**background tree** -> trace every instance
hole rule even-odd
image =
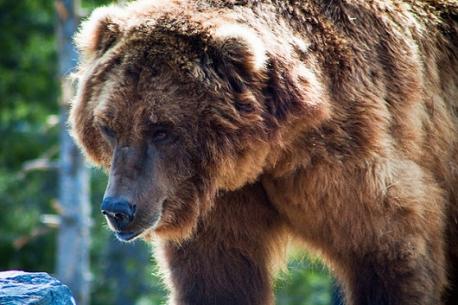
[[[66,127],[69,113],[69,103],[75,94],[75,88],[69,76],[75,69],[79,58],[73,42],[73,37],[77,30],[79,23],[78,9],[80,1],[70,0],[55,0],[55,6],[57,15],[58,73],[61,86],[60,113],[60,138],[59,187],[59,208],[60,215],[57,250],[57,264],[56,269],[58,278],[70,287],[78,305],[89,305],[89,246],[90,242],[89,233],[89,227],[91,223],[89,203],[89,171],[85,164],[84,159],[78,148],[70,136]]]

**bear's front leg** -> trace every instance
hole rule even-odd
[[[443,253],[432,253],[437,250],[420,238],[415,241],[410,240],[393,246],[398,248],[368,254],[364,256],[354,255],[348,265],[347,291],[348,303],[354,305],[442,305],[441,295],[445,287],[445,278]],[[425,247],[423,252],[419,253],[418,247]]]
[[[445,243],[444,230],[444,222],[441,211],[437,206],[442,204],[441,198],[433,188],[425,188],[424,197],[402,197],[403,193],[395,191],[397,187],[393,186],[384,202],[376,203],[380,206],[385,203],[385,212],[365,218],[367,228],[376,223],[372,231],[368,229],[361,240],[353,240],[352,250],[340,257],[342,261],[341,267],[344,271],[342,281],[346,287],[347,292],[348,304],[359,305],[443,305],[443,293],[446,286],[446,260],[444,248]],[[403,188],[404,192],[409,189]]]
[[[204,216],[192,238],[179,243],[171,241],[161,241],[159,249],[161,258],[161,267],[166,269],[164,273],[168,276],[167,283],[171,292],[171,304],[176,305],[273,305],[272,278],[272,270],[278,262],[284,249],[284,229],[275,210],[271,208],[262,189],[259,185],[252,185],[236,191],[222,194],[217,198],[213,210],[208,214]]]

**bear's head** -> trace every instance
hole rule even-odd
[[[254,182],[262,173],[274,169],[291,142],[301,131],[315,125],[327,115],[317,75],[311,67],[303,66],[300,51],[307,45],[293,36],[280,38],[261,20],[253,26],[221,11],[211,13],[200,10],[181,11],[173,5],[150,4],[149,6],[109,7],[97,9],[84,24],[76,40],[83,58],[78,73],[78,91],[72,106],[70,120],[73,135],[91,162],[109,171],[109,182],[105,193],[102,209],[111,227],[121,240],[130,240],[138,236],[148,237],[153,233],[166,238],[180,240],[190,235],[198,222],[210,209],[218,191],[235,190],[246,184]]]

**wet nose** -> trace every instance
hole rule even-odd
[[[135,205],[130,204],[128,201],[122,198],[114,197],[107,197],[103,199],[101,209],[102,213],[107,217],[109,221],[115,229],[120,231],[127,227],[134,219],[135,211]]]

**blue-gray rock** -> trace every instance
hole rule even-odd
[[[0,305],[75,305],[74,299],[69,288],[56,279],[44,272],[31,273],[20,271],[7,271],[3,272],[0,272]]]

